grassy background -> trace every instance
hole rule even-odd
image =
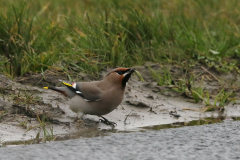
[[[73,70],[77,72],[82,72],[93,73],[107,67],[115,67],[120,66],[127,67],[135,65],[140,65],[147,61],[178,64],[184,67],[192,67],[197,63],[204,63],[208,65],[224,71],[238,70],[240,58],[240,9],[240,2],[237,0],[167,0],[133,0],[130,2],[126,0],[103,0],[99,1],[89,0],[73,0],[69,1],[61,0],[43,0],[39,1],[29,0],[22,1],[10,0],[6,1],[0,0],[0,71],[11,77],[20,76],[25,73],[30,71],[35,72],[43,71],[54,66],[64,70]]]

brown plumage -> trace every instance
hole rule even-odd
[[[126,85],[134,70],[129,68],[116,68],[107,74],[101,81],[83,82],[69,83],[62,81],[66,87],[43,87],[46,89],[51,89],[59,92],[70,98],[69,103],[70,109],[74,112],[78,114],[78,118],[80,113],[86,114],[95,115],[102,117],[104,123],[112,125],[116,123],[109,121],[101,116],[111,112],[122,102]]]

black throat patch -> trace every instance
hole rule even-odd
[[[126,75],[122,80],[122,85],[124,89],[126,86],[126,84],[130,78],[132,73],[130,73]]]

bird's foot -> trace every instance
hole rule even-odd
[[[107,125],[109,125],[113,127],[115,127],[117,124],[114,122],[112,122],[101,116],[98,116],[102,118],[102,119],[98,120],[101,122]]]
[[[177,117],[181,117],[179,114],[178,115],[176,111],[170,111],[169,114],[173,116],[179,118]]]

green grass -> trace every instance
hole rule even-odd
[[[19,123],[18,125],[26,129],[27,129],[27,122],[28,120],[27,119],[23,121],[17,120]]]
[[[57,0],[48,1],[44,0],[38,2],[30,0],[26,1],[1,0],[0,23],[0,70],[11,77],[18,76],[30,71],[34,72],[38,72],[54,66],[66,70],[69,66],[77,72],[83,72],[94,73],[105,67],[115,67],[120,66],[127,67],[135,65],[140,65],[147,61],[166,63],[178,63],[189,67],[193,66],[195,62],[200,62],[224,71],[238,70],[240,58],[240,27],[239,12],[240,3],[236,0],[229,1],[225,0],[187,0],[183,1],[177,0],[152,0],[148,1],[144,0],[122,1],[115,0],[91,1],[85,0],[81,1],[73,0],[69,1]]]
[[[39,115],[37,115],[37,118],[39,122],[39,125],[37,125],[28,129],[26,132],[27,132],[33,129],[38,128],[41,130],[37,133],[35,140],[35,143],[39,143],[40,139],[40,135],[42,132],[42,137],[44,137],[40,140],[43,142],[50,141],[54,141],[56,138],[57,137],[53,135],[53,126],[49,126],[47,122],[47,119],[45,115],[42,115],[40,118]]]
[[[0,122],[2,122],[2,120],[4,117],[5,115],[6,117],[7,113],[6,111],[1,111],[0,114]]]
[[[185,74],[180,75],[174,71],[171,72],[165,68],[166,66],[165,67],[161,67],[156,70],[155,70],[150,67],[148,67],[152,79],[157,82],[158,85],[166,88],[163,92],[163,88],[161,92],[162,93],[168,91],[175,91],[188,98],[194,99],[195,102],[198,103],[202,100],[204,102],[206,107],[205,111],[211,111],[216,109],[220,109],[227,105],[231,102],[233,102],[238,99],[235,86],[226,86],[222,85],[222,81],[218,80],[220,79],[215,79],[215,81],[217,81],[219,86],[218,90],[219,90],[217,94],[212,94],[213,93],[211,88],[205,87],[207,86],[204,87],[203,81],[204,81],[203,77],[198,77],[202,74],[195,75],[191,72],[185,72]],[[209,92],[212,92],[210,96]]]
[[[172,80],[173,80],[171,75],[169,71],[167,69],[163,68],[163,70],[162,68],[163,72],[162,76],[161,73],[154,70],[149,67],[149,69],[151,73],[151,75],[154,80],[155,81],[159,84],[158,85],[162,86],[163,85],[172,85]]]

